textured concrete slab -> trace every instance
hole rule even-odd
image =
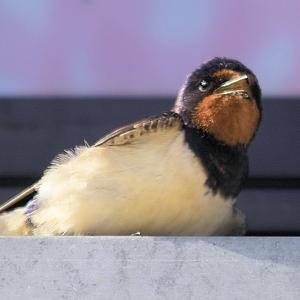
[[[300,238],[285,237],[267,238],[247,237],[235,238],[213,237],[207,238],[193,237],[71,237],[27,238],[0,238],[0,299],[144,299],[300,299]]]

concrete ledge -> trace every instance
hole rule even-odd
[[[292,237],[236,237],[93,237],[54,237],[44,238],[18,237],[16,238],[0,238],[0,291],[1,299],[154,299],[294,299],[300,299],[300,238]]]

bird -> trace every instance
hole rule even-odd
[[[143,119],[113,131],[99,140],[93,145],[78,146],[59,155],[53,160],[39,181],[8,201],[0,207],[0,235],[131,235],[139,232],[142,236],[185,236],[244,235],[246,230],[245,216],[236,206],[236,199],[248,175],[248,148],[260,125],[262,114],[261,91],[257,78],[253,72],[238,60],[222,57],[215,57],[201,65],[188,75],[175,100],[175,104],[169,111]]]

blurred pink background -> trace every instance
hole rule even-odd
[[[10,0],[1,0],[0,5],[0,95],[174,95],[189,72],[203,62],[215,56],[226,56],[240,60],[252,69],[257,74],[265,95],[299,95],[300,45],[299,31],[300,25],[300,1],[260,1],[256,0],[248,1],[231,0],[227,1],[168,0],[130,0],[126,1],[114,0],[105,1],[53,0],[28,0],[24,1]]]

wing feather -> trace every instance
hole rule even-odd
[[[94,144],[95,147],[107,145],[108,146],[112,146],[123,145],[127,144],[132,143],[144,135],[148,135],[157,132],[173,128],[181,128],[183,123],[181,117],[177,114],[173,112],[168,112],[159,116],[147,118],[127,126],[122,127],[105,136]]]
[[[0,207],[0,213],[4,213],[2,212],[8,211],[22,205],[24,205],[27,203],[23,203],[26,201],[31,199],[36,192],[37,184],[37,183],[34,184],[28,187],[15,196],[11,198],[3,204]]]

